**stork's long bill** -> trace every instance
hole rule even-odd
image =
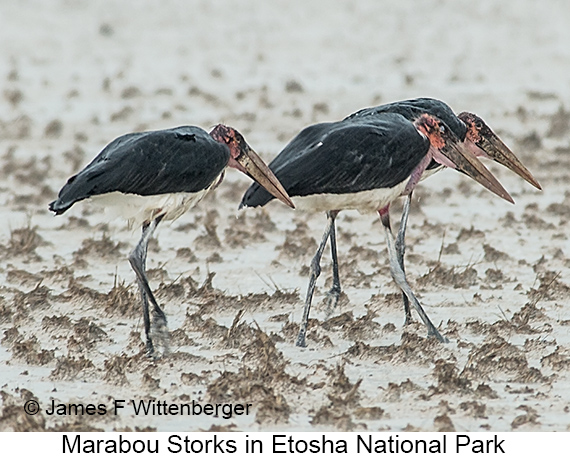
[[[466,112],[462,112],[457,116],[463,121],[467,127],[466,143],[471,150],[475,155],[483,155],[494,161],[499,163],[508,168],[524,179],[539,190],[542,189],[539,183],[530,172],[507,146],[491,129],[480,117],[472,113]]]
[[[515,203],[508,192],[493,175],[477,158],[475,154],[462,142],[455,135],[444,123],[429,115],[423,114],[416,122],[417,128],[429,138],[434,152],[434,159],[438,162],[462,172],[473,179],[498,196],[512,203]]]
[[[290,207],[295,208],[293,203],[286,191],[275,175],[245,140],[241,134],[233,128],[219,124],[209,133],[215,140],[228,145],[231,154],[228,166],[235,168],[247,175],[257,182],[263,187],[272,195]]]

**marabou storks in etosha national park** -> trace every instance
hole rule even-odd
[[[467,149],[476,156],[490,159],[510,169],[536,188],[541,190],[541,186],[531,173],[507,146],[480,117],[473,113],[465,112],[456,115],[447,104],[439,100],[431,98],[419,98],[408,100],[400,101],[360,110],[345,118],[345,121],[358,120],[386,113],[397,113],[402,115],[412,122],[423,114],[428,113],[443,121],[453,132]],[[405,202],[400,225],[396,241],[397,250],[401,267],[404,271],[405,233],[412,196],[410,191]],[[433,160],[422,177],[423,179],[442,169],[442,165]],[[411,320],[411,316],[408,299],[405,293],[402,293],[407,325]],[[507,200],[512,202],[508,196],[499,195]],[[337,262],[334,254],[333,255],[333,265]],[[336,286],[340,294],[340,282]],[[334,304],[338,300],[337,293]]]
[[[114,206],[131,224],[141,224],[143,233],[139,242],[129,256],[129,261],[137,277],[141,295],[146,341],[146,348],[149,355],[155,355],[155,342],[162,347],[165,354],[168,350],[168,332],[166,318],[151,290],[145,273],[148,242],[160,221],[175,220],[200,201],[205,195],[222,181],[226,166],[235,168],[251,177],[275,197],[289,206],[294,207],[287,193],[268,167],[246,142],[242,135],[233,128],[220,124],[209,133],[199,127],[185,126],[163,130],[126,134],[112,141],[80,172],[70,178],[60,191],[57,200],[50,203],[49,209],[58,215],[63,213],[76,203],[89,198],[106,206]],[[149,300],[152,305],[152,314],[149,309]]]
[[[335,306],[341,292],[336,249],[335,218],[341,209],[356,209],[362,212],[377,211],[385,228],[392,276],[406,297],[412,304],[428,329],[428,333],[442,342],[446,341],[427,316],[407,282],[403,265],[405,225],[409,210],[409,197],[404,207],[400,231],[395,242],[391,231],[389,215],[389,204],[403,194],[410,197],[418,181],[444,165],[466,174],[499,196],[512,203],[512,198],[496,179],[475,157],[486,152],[475,153],[456,135],[457,125],[451,128],[440,117],[445,118],[447,110],[451,114],[449,124],[457,118],[446,104],[435,100],[431,109],[421,106],[416,108],[414,104],[424,105],[430,98],[396,103],[391,108],[383,112],[380,107],[368,109],[339,122],[317,124],[306,128],[297,135],[269,165],[272,170],[287,190],[298,208],[313,211],[326,211],[328,221],[321,243],[311,263],[311,275],[297,345],[304,347],[310,307],[316,279],[320,273],[320,260],[327,241],[330,237],[333,262],[333,286],[326,296],[330,305]],[[273,198],[254,183],[247,191],[242,200],[242,206],[256,207],[264,205]],[[493,154],[498,154],[496,145],[492,153],[486,153],[497,161]],[[511,162],[521,164],[515,157]],[[457,132],[465,138],[466,132]],[[527,170],[521,165],[519,170]],[[510,168],[518,169],[510,164]]]

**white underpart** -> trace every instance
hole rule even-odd
[[[127,194],[119,192],[113,192],[91,197],[89,200],[98,205],[104,207],[106,213],[112,217],[125,219],[128,223],[129,227],[135,227],[142,226],[144,222],[149,222],[159,216],[163,215],[163,221],[173,221],[177,219],[190,209],[201,201],[209,191],[218,185],[223,176],[221,174],[210,186],[200,191],[193,193],[182,192],[147,196],[143,196],[135,194]]]
[[[316,194],[305,196],[294,196],[292,199],[297,209],[304,211],[320,212],[327,211],[352,209],[357,210],[361,213],[375,212],[393,201],[401,195],[406,186],[407,180],[391,188],[385,188],[375,189],[352,193],[336,194]]]
[[[297,196],[291,197],[297,209],[302,211],[321,212],[339,210],[346,210],[350,209],[357,210],[361,213],[366,213],[375,212],[379,210],[403,195],[408,181],[408,179],[391,188],[381,188],[352,193],[336,194],[316,194],[305,196]],[[434,169],[425,171],[422,175],[421,181],[439,171],[443,167],[439,167]]]

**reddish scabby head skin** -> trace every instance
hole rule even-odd
[[[228,166],[236,169],[244,173],[257,182],[276,198],[292,208],[294,208],[294,204],[281,184],[270,169],[248,144],[244,138],[238,131],[231,127],[219,123],[209,134],[214,140],[227,145],[230,151],[230,156]]]
[[[244,154],[244,150],[252,150],[240,132],[231,127],[219,123],[210,133],[210,136],[216,141],[227,145],[230,150],[230,157],[231,155],[229,166],[236,168],[232,163],[232,159],[236,160],[239,157]],[[239,168],[241,172],[244,171]]]
[[[535,187],[540,190],[541,186],[531,173],[480,117],[473,113],[463,112],[457,116],[466,124],[467,132],[465,142],[473,154],[489,158],[505,166],[517,174]]]
[[[422,114],[414,123],[417,129],[428,138],[432,147],[438,150],[446,148],[451,148],[454,144],[458,144],[459,140],[453,132],[448,128],[444,122],[433,116],[428,114]],[[452,168],[456,168],[451,162],[448,166]]]
[[[514,204],[514,202],[509,194],[499,182],[492,174],[463,143],[457,137],[447,126],[446,124],[437,118],[428,114],[422,114],[414,123],[418,131],[424,135],[429,139],[431,147],[430,148],[434,160],[441,164],[458,170],[464,173],[500,197]]]

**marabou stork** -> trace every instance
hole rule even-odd
[[[428,333],[441,341],[446,341],[430,320],[410,288],[400,263],[390,226],[389,204],[397,198],[411,193],[432,161],[462,171],[501,197],[512,201],[508,193],[494,177],[461,142],[447,125],[435,116],[423,113],[412,122],[399,113],[384,113],[336,122],[312,125],[301,131],[269,165],[299,209],[326,212],[328,221],[321,243],[311,263],[311,275],[300,329],[296,344],[304,348],[311,302],[316,280],[320,273],[320,261],[326,242],[330,237],[333,260],[334,285],[331,292],[338,299],[340,288],[336,258],[335,219],[339,211],[345,209],[356,209],[361,212],[378,211],[385,230],[392,276],[418,313],[428,329]],[[262,206],[274,198],[254,183],[244,194],[241,206],[250,207]]]
[[[294,207],[287,193],[268,167],[251,148],[240,133],[230,127],[220,124],[209,133],[197,126],[183,126],[170,129],[127,134],[119,137],[106,146],[83,170],[70,178],[60,191],[57,199],[49,204],[49,209],[59,216],[80,200],[90,199],[119,210],[130,224],[141,224],[143,236],[129,256],[129,261],[136,275],[140,289],[146,338],[146,349],[149,356],[155,355],[154,339],[167,353],[168,349],[168,334],[166,316],[158,304],[151,290],[145,273],[148,242],[160,221],[175,220],[200,201],[206,193],[217,186],[222,180],[227,166],[237,169],[258,182],[274,196],[289,206]],[[152,304],[152,315],[149,311],[149,299]]]
[[[416,119],[425,113],[431,114],[444,122],[462,142],[465,147],[476,156],[493,160],[510,169],[536,188],[541,190],[541,186],[531,173],[507,146],[480,117],[473,113],[462,112],[457,116],[445,102],[431,98],[418,98],[394,102],[374,107],[362,109],[346,117],[344,121],[358,120],[386,113],[398,113],[412,121]],[[396,246],[402,271],[404,270],[405,234],[412,196],[410,191],[404,204],[399,230],[396,239]],[[338,273],[338,262],[334,251],[333,255],[333,286],[327,295],[329,303],[329,308],[336,305],[341,291]],[[423,179],[442,169],[442,165],[432,160],[422,178]],[[405,325],[411,321],[411,315],[407,295],[402,293],[405,312]],[[512,202],[507,196],[501,195],[505,199]],[[333,245],[331,237],[331,251]]]

